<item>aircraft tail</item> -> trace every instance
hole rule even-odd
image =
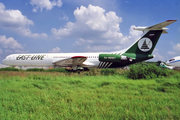
[[[137,59],[135,60],[141,59],[146,60],[154,57],[155,56],[151,55],[162,33],[167,33],[167,28],[163,28],[166,27],[168,25],[169,25],[176,21],[177,20],[167,20],[167,21],[154,25],[150,27],[136,27],[135,30],[140,30],[144,32],[143,36],[141,37],[133,44],[128,48],[126,50],[122,55],[127,56],[130,60]]]
[[[172,69],[174,69],[174,66],[167,66],[164,62],[160,61],[157,62],[159,62],[159,66],[163,68]]]

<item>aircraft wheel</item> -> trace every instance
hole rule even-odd
[[[81,71],[80,70],[76,70],[76,71],[79,75]]]

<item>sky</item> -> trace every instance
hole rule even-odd
[[[141,26],[150,26],[169,20],[177,20],[176,22],[168,26],[168,34],[162,34],[153,53],[156,57],[150,60],[153,61],[161,60],[165,61],[175,56],[180,56],[180,0],[106,0],[0,0],[0,68],[2,65],[2,60],[8,55],[16,53],[61,53],[104,52],[118,51],[126,48],[129,46],[142,35],[142,32],[133,30],[134,27]]]

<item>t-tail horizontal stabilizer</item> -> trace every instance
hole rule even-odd
[[[165,30],[168,30],[168,28],[164,28],[167,26],[171,24],[177,20],[168,20],[166,21],[161,23],[148,27],[135,27],[134,30],[137,30],[145,32],[151,30],[163,30],[162,34],[163,33],[169,33]]]

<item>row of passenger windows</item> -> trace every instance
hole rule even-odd
[[[53,56],[53,58],[70,58],[72,57],[66,56]],[[98,56],[87,56],[85,57],[92,58],[98,58]]]
[[[98,56],[88,56],[88,58],[98,58]]]

